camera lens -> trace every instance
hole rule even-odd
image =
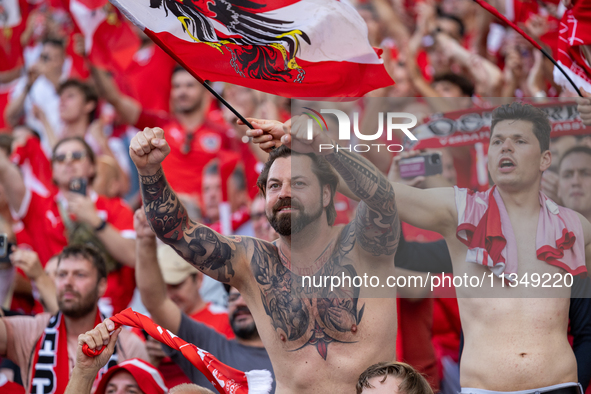
[[[432,155],[431,156],[431,160],[432,164],[439,164],[441,159],[439,154],[434,154]]]

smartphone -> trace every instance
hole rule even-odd
[[[441,174],[443,170],[441,156],[440,152],[429,152],[413,157],[400,160],[399,164],[400,172],[400,176],[407,179],[419,176],[429,176]]]
[[[8,241],[8,235],[5,233],[0,233],[0,263],[9,262],[11,262],[9,258],[12,251],[12,248],[13,244],[9,242]]]
[[[69,190],[73,192],[81,194],[86,196],[87,190],[87,180],[84,178],[74,178],[76,179],[72,179],[69,185]]]

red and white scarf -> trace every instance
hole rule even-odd
[[[61,394],[65,391],[70,376],[66,326],[63,314],[60,311],[58,314],[51,317],[48,324],[36,345],[34,353],[32,377],[30,388],[30,394]],[[98,372],[96,383],[110,367],[117,365],[117,355],[115,346],[115,351],[105,366]],[[97,308],[95,326],[102,322],[102,318]]]
[[[466,261],[487,266],[495,275],[500,276],[502,272],[506,275],[518,272],[517,243],[505,205],[497,189],[494,185],[489,191],[475,193],[469,190],[455,187],[455,197],[458,216],[457,238],[468,247]],[[574,275],[586,273],[584,243],[584,236],[580,220],[574,211],[559,206],[541,192],[539,196],[540,209],[536,239],[536,253],[537,259],[561,268]]]
[[[558,52],[557,61],[578,87],[582,87],[587,91],[591,91],[591,59],[587,59],[582,49],[583,46],[591,46],[591,29],[588,28],[591,21],[591,6],[587,0],[576,0],[573,7],[565,12],[560,23],[558,43]],[[554,73],[554,81],[572,91],[573,89],[571,85],[555,66]]]
[[[271,373],[266,370],[253,370],[246,373],[225,365],[208,352],[184,341],[175,335],[156,324],[149,318],[128,308],[110,318],[115,324],[115,328],[124,325],[144,329],[151,337],[168,346],[179,351],[201,372],[206,376],[219,393],[224,394],[266,394],[270,392],[272,385]],[[85,344],[82,351],[90,357],[100,354],[104,348],[98,351],[91,350]]]

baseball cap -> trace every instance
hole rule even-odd
[[[181,283],[189,277],[190,275],[199,273],[198,269],[193,266],[176,253],[173,248],[167,245],[162,245],[158,247],[157,255],[159,264],[163,277],[165,283],[169,285],[176,285]]]
[[[102,377],[94,394],[105,394],[106,388],[109,381],[115,373],[124,370],[128,372],[133,376],[141,391],[145,394],[164,394],[168,393],[168,389],[165,384],[162,376],[158,370],[152,365],[138,358],[134,358],[125,361],[109,369]]]

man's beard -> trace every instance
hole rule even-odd
[[[230,317],[230,321],[231,327],[236,337],[246,340],[257,339],[259,335],[254,320],[247,325],[241,325],[236,322],[236,315],[240,312],[246,312],[250,313],[250,310],[246,307],[238,307],[233,313]]]
[[[268,220],[277,233],[283,236],[291,236],[292,234],[296,234],[303,230],[307,225],[315,221],[321,216],[324,209],[322,204],[322,200],[320,199],[319,209],[315,212],[308,214],[300,204],[290,198],[286,198],[278,201],[274,206],[272,216]],[[293,211],[289,214],[280,214],[279,210],[282,208],[289,206],[293,209],[297,209],[298,213],[294,215]]]
[[[94,310],[97,305],[98,295],[98,289],[94,289],[96,290],[85,297],[83,297],[78,293],[71,290],[66,290],[72,293],[79,297],[77,301],[73,303],[67,304],[62,301],[61,297],[58,297],[58,306],[60,311],[66,316],[72,318],[80,318],[86,316]]]
[[[197,100],[197,101],[192,104],[194,105],[180,106],[176,105],[175,112],[182,114],[191,114],[198,110],[201,106],[201,100]]]

